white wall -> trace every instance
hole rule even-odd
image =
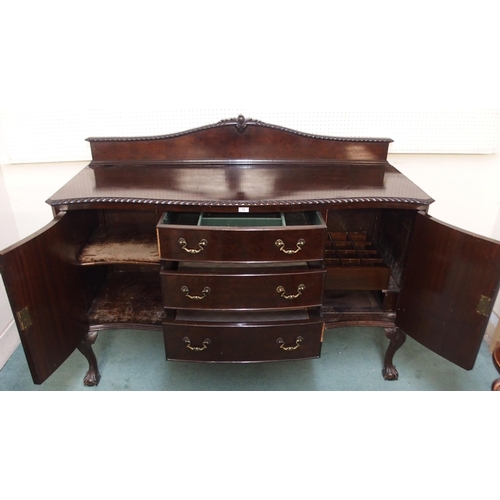
[[[12,314],[1,276],[0,277],[0,368],[3,366],[19,343],[19,337],[14,323]],[[0,219],[1,223],[0,238],[0,249],[4,248],[18,240],[19,236],[10,202],[9,195],[6,188],[1,167],[0,169]]]
[[[494,230],[500,205],[500,154],[487,155],[390,155],[389,160],[392,164],[412,180],[436,201],[430,206],[430,214],[439,219],[466,230],[488,237],[494,237]]]

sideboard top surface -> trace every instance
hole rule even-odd
[[[142,203],[193,206],[252,206],[307,205],[350,203],[386,203],[428,205],[434,200],[386,161],[390,139],[366,138],[343,138],[312,135],[241,117],[236,119],[224,120],[216,124],[165,136],[125,138],[88,138],[92,151],[92,162],[46,202],[54,206],[88,203]]]
[[[366,203],[381,202],[427,205],[433,201],[429,196],[405,176],[391,166],[373,170],[358,167],[298,166],[202,166],[112,166],[95,169],[88,166],[57,192],[47,202],[52,205],[107,202],[148,203],[170,205],[217,206],[333,204],[357,201]]]

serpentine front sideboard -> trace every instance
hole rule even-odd
[[[382,371],[388,381],[399,378],[392,359],[408,335],[463,369],[472,370],[500,283],[500,243],[467,233],[433,219],[426,213],[433,200],[386,160],[390,139],[338,138],[303,133],[241,117],[166,136],[125,138],[89,138],[93,161],[49,199],[55,219],[39,232],[0,253],[0,267],[34,383],[43,383],[77,347],[87,359],[90,366],[83,383],[97,386],[100,376],[92,346],[99,331],[107,329],[151,329],[163,332],[167,360],[241,363],[319,358],[326,328],[353,326],[382,326],[389,340]]]

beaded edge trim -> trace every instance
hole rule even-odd
[[[103,203],[117,203],[148,204],[172,206],[192,206],[215,207],[233,207],[246,206],[251,207],[284,206],[319,205],[331,204],[334,205],[354,203],[395,203],[404,204],[427,205],[432,204],[435,200],[431,198],[427,199],[370,197],[362,198],[324,199],[300,200],[268,200],[250,201],[243,200],[223,201],[171,200],[132,198],[98,197],[94,198],[76,198],[57,200],[50,199],[45,202],[52,206],[80,204]]]
[[[185,131],[163,135],[132,137],[92,137],[85,139],[90,142],[110,142],[114,141],[118,142],[155,140],[170,139],[206,130],[227,126],[235,126],[238,132],[243,133],[249,125],[263,127],[290,133],[308,138],[333,141],[354,142],[361,142],[390,143],[394,141],[389,138],[374,138],[352,137],[338,137],[318,135],[298,131],[284,127],[266,123],[258,120],[246,119],[241,114],[238,118],[224,119],[217,123],[196,128]]]

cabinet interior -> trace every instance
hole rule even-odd
[[[149,270],[126,269],[115,266],[104,266],[105,271],[101,276],[101,282],[92,298],[88,314],[90,325],[114,325],[121,324],[161,326],[163,318],[163,309],[159,273]]]
[[[76,259],[80,266],[91,328],[102,328],[128,324],[137,328],[161,328],[163,313],[159,272],[160,267],[156,237],[156,224],[159,217],[155,208],[148,210],[83,210],[86,219],[85,232]]]
[[[171,212],[161,215],[155,207],[145,210],[84,210],[84,234],[77,235],[81,240],[80,250],[77,255],[77,262],[81,266],[91,325],[131,324],[137,327],[160,327],[164,317],[159,273],[160,267],[156,230],[158,221],[164,224],[216,226],[220,224],[235,227],[253,225],[307,225],[319,223],[316,211],[251,214],[239,214],[184,212]],[[327,313],[359,313],[394,310],[400,285],[415,212],[410,210],[370,209],[332,210],[328,211],[324,263],[326,270],[323,310]],[[236,272],[244,265],[227,264]],[[171,269],[179,269],[173,263]]]
[[[323,308],[325,312],[343,313],[394,312],[397,302],[397,296],[401,283],[415,212],[410,210],[372,209],[352,209],[348,210],[329,210],[327,221],[328,232],[325,247],[325,265],[327,270]]]
[[[130,211],[126,210],[94,210],[86,216],[90,221],[86,240],[77,257],[79,263],[83,265],[118,263],[155,264],[159,263],[158,247],[156,237],[157,214],[155,210]]]

